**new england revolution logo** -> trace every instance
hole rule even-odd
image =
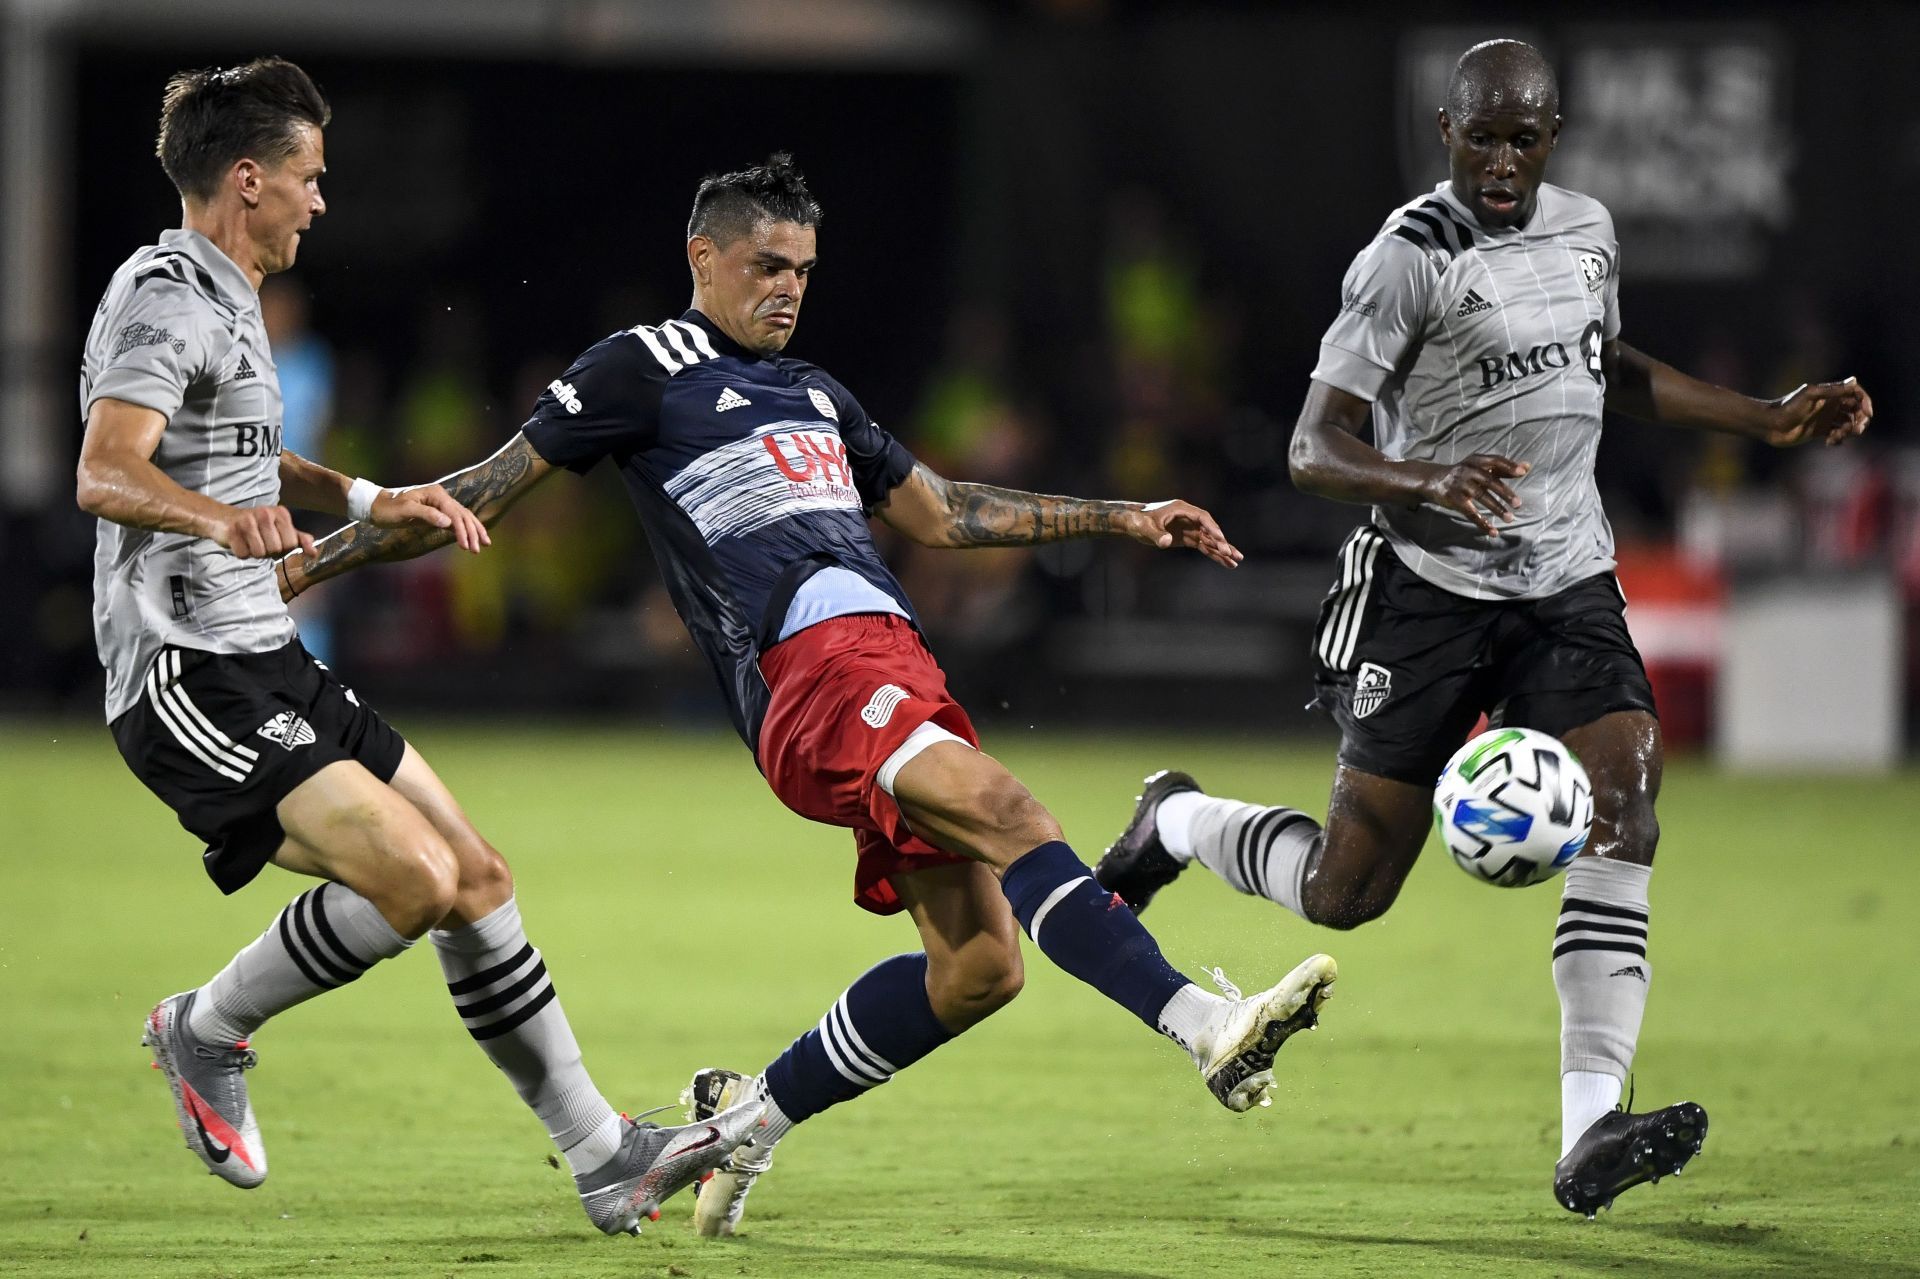
[[[909,693],[898,685],[887,683],[877,689],[860,713],[860,718],[872,728],[877,729],[886,726],[898,705],[909,697]]]
[[[1351,700],[1352,711],[1356,718],[1367,718],[1381,706],[1391,692],[1391,673],[1384,668],[1370,662],[1363,662],[1358,670]]]

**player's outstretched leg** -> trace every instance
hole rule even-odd
[[[459,869],[459,888],[452,908],[430,934],[456,1010],[471,1035],[533,1113],[569,1163],[590,1219],[606,1233],[638,1233],[638,1222],[685,1181],[673,1169],[682,1162],[674,1131],[629,1123],[616,1112],[593,1083],[542,955],[526,936],[507,863],[479,834],[457,802],[423,758],[409,745],[391,785],[445,837]]]
[[[1263,806],[1205,794],[1190,774],[1167,770],[1148,776],[1130,822],[1100,860],[1095,873],[1101,885],[1118,894],[1137,913],[1189,864],[1200,863],[1241,893],[1267,898],[1312,923],[1348,929],[1378,917],[1391,906],[1425,839],[1430,818],[1428,789],[1343,766],[1337,773],[1327,828],[1302,811],[1282,806]]]
[[[1314,956],[1275,986],[1247,999],[1208,995],[1169,964],[1155,941],[1120,897],[1098,885],[1091,870],[1061,838],[1060,828],[1044,807],[997,761],[959,742],[940,742],[924,750],[895,775],[892,792],[914,830],[934,845],[981,860],[999,875],[1001,889],[1021,927],[1049,959],[1188,1050],[1218,1100],[1238,1112],[1259,1104],[1272,1082],[1272,1054],[1294,1033],[1317,1023],[1317,1009],[1330,992],[1336,970],[1330,957]]]
[[[163,999],[148,1016],[142,1037],[172,1087],[176,1116],[187,1145],[215,1176],[249,1189],[266,1179],[267,1159],[243,1074],[255,1061],[250,1038],[269,1018],[316,996],[352,982],[381,960],[397,956],[444,914],[453,899],[456,877],[449,848],[421,817],[356,762],[340,760],[318,771],[282,800],[276,811],[289,838],[274,860],[292,869],[335,878],[297,897],[266,931],[201,988]],[[306,841],[323,830],[329,846],[324,851]],[[331,820],[342,811],[359,815],[356,823]]]
[[[1679,1172],[1701,1148],[1707,1129],[1706,1111],[1686,1101],[1641,1115],[1616,1110],[1633,1058],[1654,970],[1649,958],[1649,886],[1659,830],[1653,809],[1661,783],[1662,757],[1658,723],[1645,711],[1615,712],[1563,735],[1586,767],[1595,790],[1595,826],[1585,851],[1567,868],[1552,952],[1552,972],[1562,1011],[1562,1144],[1553,1184],[1555,1199],[1570,1210],[1591,1216],[1628,1188]]]

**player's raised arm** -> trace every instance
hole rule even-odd
[[[1607,383],[1606,406],[1611,410],[1655,423],[1740,434],[1780,447],[1792,447],[1816,439],[1832,446],[1863,433],[1874,414],[1871,398],[1855,379],[1802,386],[1775,400],[1758,400],[1689,376],[1615,338],[1602,346],[1602,363]]]
[[[1294,485],[1303,492],[1333,500],[1365,504],[1412,506],[1427,502],[1463,514],[1489,536],[1496,534],[1493,518],[1509,522],[1522,502],[1506,481],[1527,475],[1529,464],[1497,455],[1477,454],[1451,465],[1408,459],[1391,459],[1358,437],[1373,411],[1369,401],[1317,379],[1313,380],[1288,452],[1289,472]]]
[[[352,523],[321,540],[311,551],[296,551],[281,561],[282,596],[290,599],[317,583],[368,563],[413,558],[454,541],[463,530],[457,519],[444,526],[410,519],[384,528],[377,517]],[[554,469],[520,433],[483,463],[445,477],[434,486],[453,506],[490,528],[515,502]],[[420,493],[418,489],[383,495],[399,504]]]
[[[1225,567],[1236,567],[1244,556],[1228,541],[1209,512],[1178,499],[1147,504],[1046,495],[945,479],[920,462],[876,510],[881,519],[922,545],[948,548],[1031,545],[1079,537],[1109,535],[1129,537],[1157,548],[1192,547]]]
[[[131,527],[211,538],[240,559],[259,558],[314,545],[311,536],[295,528],[285,506],[235,507],[183,487],[151,461],[169,421],[159,410],[104,396],[90,405],[76,476],[76,500],[81,509],[101,519]]]

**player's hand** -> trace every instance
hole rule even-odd
[[[1227,540],[1214,518],[1205,510],[1184,501],[1172,500],[1149,504],[1128,513],[1122,525],[1126,533],[1137,540],[1160,549],[1179,548],[1194,548],[1224,567],[1233,568],[1241,563],[1244,555]]]
[[[461,548],[477,554],[485,546],[490,545],[490,536],[482,521],[437,483],[402,490],[384,491],[373,500],[368,519],[377,527],[390,528],[416,523],[452,530],[455,541]]]
[[[1494,518],[1510,524],[1522,502],[1506,480],[1521,478],[1530,472],[1530,464],[1495,455],[1475,454],[1451,466],[1439,467],[1422,488],[1424,499],[1465,516],[1487,536],[1497,536]]]
[[[1764,439],[1775,447],[1793,447],[1818,438],[1831,447],[1864,432],[1873,415],[1872,400],[1853,377],[1843,381],[1817,384],[1804,384],[1769,405],[1769,420]]]
[[[313,536],[294,527],[291,514],[285,506],[231,508],[215,523],[210,536],[239,559],[253,559],[279,555],[296,548],[311,552],[315,545]]]

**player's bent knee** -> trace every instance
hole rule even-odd
[[[1018,779],[1003,772],[980,796],[982,814],[988,827],[1029,848],[1061,839],[1063,831],[1053,816]]]
[[[457,842],[453,845],[458,864],[459,896],[463,902],[484,901],[494,906],[503,903],[513,894],[513,875],[505,858],[485,840],[477,837]]]
[[[460,892],[460,867],[449,845],[429,829],[395,843],[388,851],[398,881],[388,903],[381,903],[383,911],[396,930],[408,936],[421,936],[450,912]]]

